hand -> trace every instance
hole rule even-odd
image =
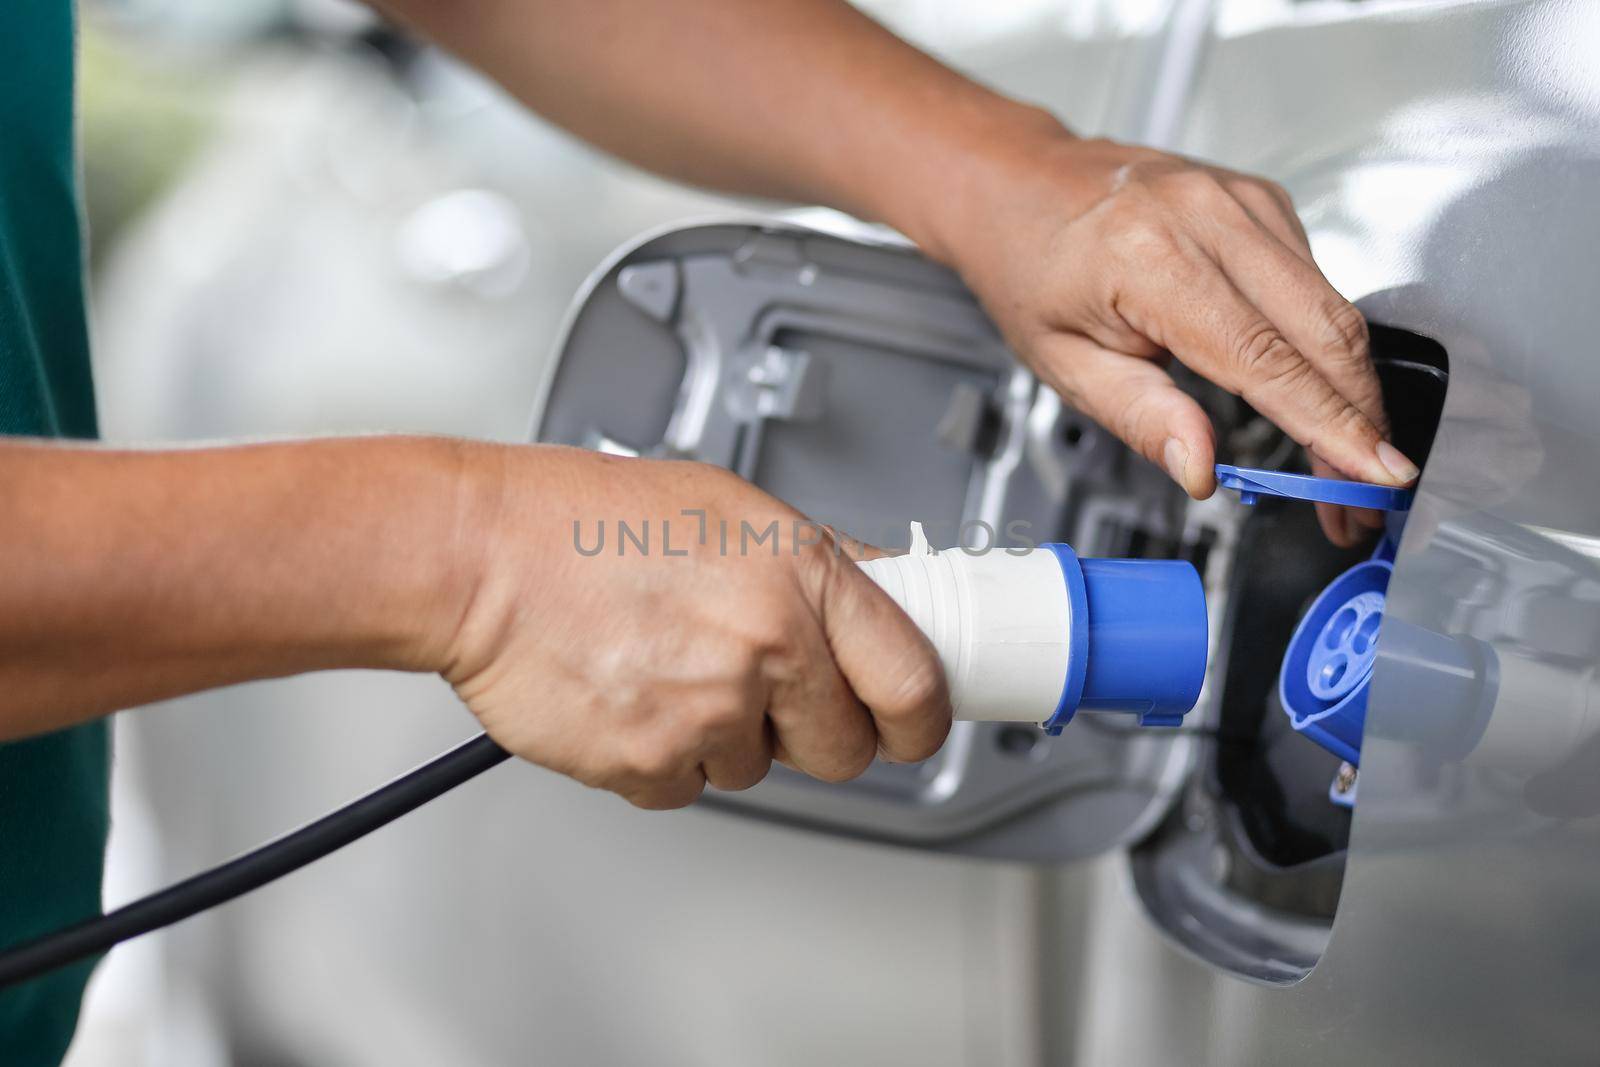
[[[675,808],[695,801],[705,785],[738,791],[761,781],[774,758],[823,780],[840,781],[862,773],[880,749],[890,759],[915,762],[938,751],[952,715],[939,660],[924,636],[818,525],[725,470],[694,463],[628,459],[557,448],[483,446],[476,461],[489,470],[472,525],[482,529],[474,591],[450,641],[445,675],[491,735],[511,752],[648,808]],[[618,539],[621,518],[638,538],[648,521],[648,548]],[[777,538],[754,541],[771,526]],[[591,555],[602,528],[603,549]]]
[[[1073,138],[1052,122],[1046,131],[1011,137],[975,171],[967,170],[961,205],[920,237],[933,254],[955,265],[983,302],[1015,350],[1047,384],[1169,474],[1194,498],[1214,492],[1214,431],[1199,405],[1174,384],[1161,365],[1169,355],[1242,398],[1309,449],[1316,472],[1393,485],[1409,484],[1418,475],[1415,465],[1387,442],[1380,386],[1371,364],[1365,320],[1318,271],[1287,193],[1269,182],[1142,148]],[[1380,526],[1378,514],[1318,505],[1324,528],[1336,542],[1351,544],[1359,533],[1351,525]]]

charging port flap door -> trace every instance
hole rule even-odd
[[[534,437],[634,456],[696,459],[730,468],[810,516],[853,537],[890,548],[906,549],[909,523],[918,520],[935,548],[1001,551],[1008,546],[1068,540],[1087,555],[1191,557],[1203,571],[1215,538],[1198,538],[1168,482],[1042,388],[1013,359],[973,297],[952,273],[883,235],[843,237],[771,222],[698,225],[656,234],[620,251],[591,278],[577,300],[548,371]],[[1174,731],[1142,731],[1119,716],[1083,714],[1058,738],[1023,723],[957,722],[941,753],[919,765],[876,765],[856,781],[828,786],[778,767],[760,787],[738,794],[707,793],[706,804],[796,825],[925,848],[1009,858],[1066,859],[1095,854],[1137,839],[1162,818],[1191,764],[1193,737]]]

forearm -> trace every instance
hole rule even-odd
[[[241,681],[330,668],[441,669],[449,620],[460,615],[470,594],[475,483],[464,457],[474,446],[437,439],[367,438],[143,453],[23,442],[0,443],[0,447],[0,738],[36,733],[136,704]]]
[[[894,225],[939,257],[973,186],[992,183],[1008,158],[1065,133],[1051,117],[978,86],[901,41],[841,0],[682,0],[660,4],[607,0],[378,0],[384,7],[496,78],[529,106],[615,155],[682,180],[736,192],[829,205]]]

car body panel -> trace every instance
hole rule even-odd
[[[1389,588],[1388,617],[1452,639],[1485,642],[1505,669],[1492,704],[1449,700],[1415,665],[1384,656],[1375,673],[1343,894],[1324,957],[1305,980],[1286,989],[1248,983],[1157,945],[1111,894],[1080,917],[1127,951],[1127,979],[1096,971],[1116,986],[1058,1018],[1057,1050],[1123,1062],[1591,1062],[1597,1042],[1591,1007],[1600,993],[1597,835],[1592,666],[1600,655],[1600,594],[1595,563],[1600,524],[1600,441],[1593,409],[1600,392],[1600,74],[1600,6],[1578,3],[1312,6],[1209,41],[1178,146],[1200,157],[1278,178],[1295,197],[1329,278],[1374,319],[1437,339],[1449,353],[1451,382],[1439,431]],[[1102,1016],[1100,1005],[1137,999],[1140,1029],[1126,1012]]]

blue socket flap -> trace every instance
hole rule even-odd
[[[1218,464],[1215,471],[1219,486],[1240,492],[1241,503],[1253,504],[1260,495],[1285,497],[1386,511],[1401,511],[1409,509],[1414,495],[1413,491],[1374,484]]]

